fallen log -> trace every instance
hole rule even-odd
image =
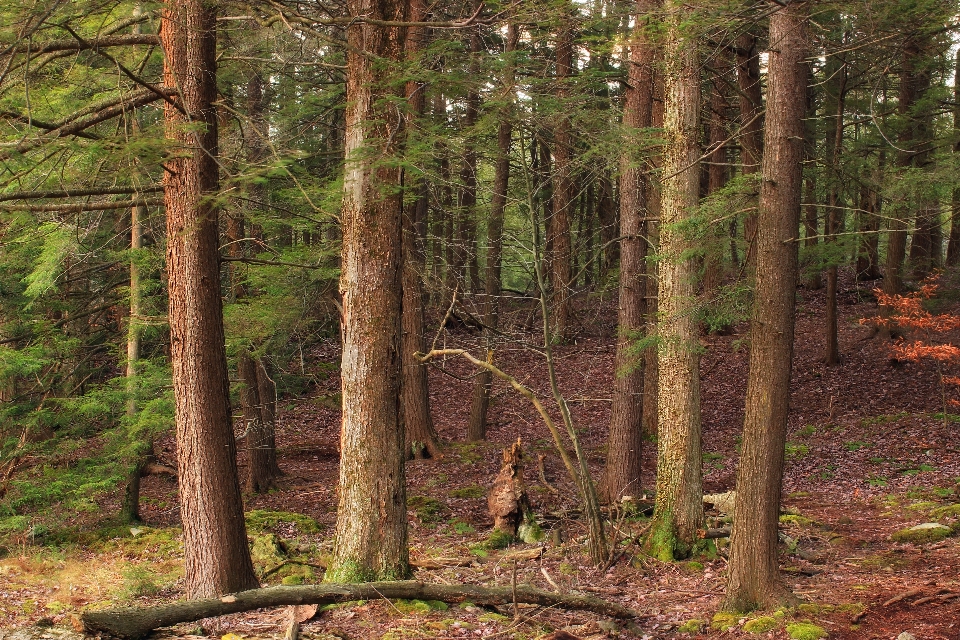
[[[411,580],[350,584],[329,584],[271,587],[251,590],[217,598],[178,602],[154,607],[118,609],[84,613],[81,617],[84,631],[90,634],[104,633],[114,637],[130,640],[142,638],[155,629],[205,618],[269,607],[311,604],[319,605],[359,600],[384,599],[407,599],[434,600],[452,603],[468,601],[480,605],[500,605],[516,603],[585,611],[616,618],[635,618],[639,613],[621,605],[585,595],[559,594],[524,585],[497,587],[431,584]]]

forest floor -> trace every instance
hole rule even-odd
[[[605,572],[591,566],[582,548],[586,527],[577,517],[577,500],[546,430],[529,403],[499,383],[494,385],[489,443],[463,444],[472,391],[471,370],[463,360],[449,360],[430,371],[433,416],[446,445],[443,458],[407,464],[411,557],[420,567],[414,577],[427,582],[508,585],[512,580],[614,600],[643,612],[633,626],[611,623],[592,614],[528,608],[495,610],[468,605],[445,607],[434,603],[369,601],[329,607],[301,626],[304,638],[532,638],[559,628],[581,638],[778,638],[819,636],[797,623],[810,623],[837,639],[892,639],[906,631],[919,640],[960,639],[960,537],[924,544],[892,542],[891,535],[909,526],[931,522],[953,525],[960,508],[935,510],[960,502],[960,424],[943,422],[939,376],[934,364],[892,361],[889,347],[858,321],[877,312],[868,284],[857,286],[847,277],[841,290],[841,366],[823,365],[824,292],[800,290],[782,525],[781,566],[785,582],[806,604],[790,609],[729,618],[719,617],[726,563],[722,545],[718,554],[669,565],[642,555],[634,544],[621,545],[619,560]],[[170,477],[150,476],[144,480],[144,528],[117,532],[93,546],[41,549],[26,542],[0,561],[0,626],[11,629],[44,618],[67,627],[81,608],[116,603],[152,604],[181,596],[176,484]],[[248,498],[247,510],[264,510],[251,518],[262,570],[292,556],[320,565],[329,552],[335,517],[339,430],[337,344],[321,343],[306,354],[306,365],[318,373],[309,394],[281,400],[278,442],[284,477],[279,491]],[[702,398],[705,492],[733,490],[747,374],[746,325],[739,325],[731,335],[703,337]],[[570,344],[557,349],[559,379],[596,471],[601,469],[613,378],[615,310],[611,300],[591,299],[579,316],[586,329]],[[485,495],[500,466],[500,449],[520,438],[528,458],[524,480],[547,535],[542,543],[491,549]],[[208,634],[265,637],[283,633],[285,612],[264,610],[184,625],[162,635]],[[549,391],[543,358],[519,345],[498,351],[498,364],[546,397]],[[264,582],[312,580],[320,570],[291,563]],[[615,538],[625,542],[644,527],[642,518],[622,517]],[[655,444],[644,450],[645,488],[654,486]],[[449,346],[477,341],[462,327],[443,338]],[[168,438],[157,446],[160,460],[171,464],[174,444]],[[504,321],[522,324],[526,311],[518,306]],[[545,478],[559,493],[543,485],[536,459],[544,455]],[[315,521],[301,520],[265,511],[302,513]],[[100,505],[104,513],[117,509],[117,497]],[[540,546],[540,557],[513,555]]]

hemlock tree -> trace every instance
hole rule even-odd
[[[617,352],[615,362],[615,380],[605,469],[598,488],[601,500],[610,503],[623,496],[636,494],[641,488],[641,460],[643,437],[642,420],[644,385],[643,352],[637,353],[633,346],[636,335],[644,330],[646,325],[646,266],[647,240],[645,233],[648,209],[646,199],[649,170],[641,165],[633,153],[625,151],[621,160],[620,195],[620,262]],[[648,34],[650,20],[660,4],[659,0],[638,0],[636,6],[638,21],[630,51],[628,73],[624,99],[623,122],[634,136],[651,126],[654,97],[653,69],[658,50]]]
[[[695,545],[703,519],[699,360],[699,332],[695,316],[697,265],[692,253],[693,244],[688,227],[695,214],[699,196],[700,70],[696,36],[691,31],[690,11],[678,0],[672,0],[665,4],[669,22],[665,38],[664,65],[665,96],[663,134],[665,140],[660,211],[658,316],[658,411],[659,423],[656,506],[646,544],[648,552],[663,560],[687,557]]]
[[[365,21],[404,21],[409,13],[407,0],[348,0],[347,9],[357,20],[348,27],[346,139],[346,166],[344,182],[342,260],[340,287],[342,298],[342,392],[343,414],[336,541],[326,580],[344,582],[402,578],[409,575],[403,446],[405,440],[398,417],[400,357],[398,347],[401,307],[401,230],[402,196],[398,164],[382,161],[399,151],[405,117],[390,101],[404,99],[403,85],[391,74],[404,55],[404,28],[378,25]]]
[[[167,228],[167,256],[172,377],[176,404],[179,491],[184,534],[187,598],[209,597],[258,587],[247,544],[241,495],[236,466],[236,445],[232,429],[219,274],[217,210],[210,197],[218,191],[216,92],[216,10],[203,0],[168,0],[162,18],[161,41],[164,53],[164,86],[178,88],[179,99],[164,104],[166,135],[178,148],[167,161],[164,182]]]
[[[725,606],[739,612],[761,607],[773,608],[793,600],[779,579],[778,554],[778,528],[793,349],[798,257],[797,234],[800,222],[804,128],[806,101],[808,35],[805,3],[793,2],[771,15],[768,85],[757,244],[756,292],[751,322],[750,364],[735,510],[738,515],[733,525]]]

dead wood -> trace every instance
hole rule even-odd
[[[220,598],[185,601],[154,607],[118,609],[84,613],[81,618],[85,632],[92,634],[103,633],[119,638],[134,640],[142,638],[155,629],[205,618],[269,607],[309,604],[327,604],[359,600],[382,599],[409,599],[434,600],[452,603],[467,601],[480,605],[500,605],[517,603],[586,611],[616,618],[636,618],[639,613],[621,605],[585,595],[557,594],[526,585],[518,585],[515,590],[510,587],[485,587],[473,585],[450,585],[428,584],[413,580],[350,584],[330,584],[291,586],[279,586],[251,590]]]
[[[921,594],[923,590],[919,589],[910,589],[899,594],[891,598],[884,602],[881,606],[886,607],[901,601]]]
[[[488,510],[494,521],[494,528],[515,535],[520,524],[531,517],[529,501],[523,481],[523,456],[520,438],[511,447],[503,449],[503,465],[488,495]]]
[[[543,546],[529,549],[523,549],[485,558],[473,557],[451,557],[421,558],[411,559],[409,563],[412,567],[419,569],[437,569],[468,566],[481,564],[498,563],[505,561],[525,561],[539,559],[543,553]]]

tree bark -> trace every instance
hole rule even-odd
[[[167,264],[169,283],[169,316],[173,384],[176,406],[179,490],[184,533],[186,593],[189,598],[208,597],[258,586],[249,554],[236,463],[236,446],[232,429],[220,291],[217,212],[209,198],[218,192],[216,97],[216,8],[199,0],[167,0],[162,17],[161,39],[164,52],[164,85],[180,89],[179,105],[191,116],[189,122],[178,108],[165,104],[165,136],[186,151],[168,158],[164,178],[167,227]]]
[[[827,152],[830,158],[830,175],[827,198],[825,243],[835,247],[842,220],[842,211],[840,195],[840,159],[843,143],[844,116],[847,86],[847,77],[848,71],[846,62],[840,61],[841,67],[831,72],[828,64],[828,74],[836,83],[836,95],[830,95],[828,90],[827,108],[833,107],[833,113],[828,112],[828,117],[832,117],[827,135]],[[838,261],[842,258],[835,250],[828,258],[826,273],[825,349],[824,361],[829,367],[840,364],[838,313]],[[830,81],[827,86],[833,87],[834,82]]]
[[[658,434],[658,376],[658,349],[655,343],[644,349],[644,373],[642,419],[644,437],[650,441],[656,441]],[[659,237],[661,206],[661,186],[659,180],[646,180],[645,191],[645,199],[647,203],[648,217],[646,228],[648,250],[659,251]],[[646,278],[645,291],[647,309],[646,332],[648,336],[656,337],[658,329],[658,279],[655,273]],[[655,69],[654,74],[654,100],[652,112],[652,128],[662,128],[664,119],[663,80],[662,74]],[[650,161],[654,170],[662,167],[662,156],[656,153]]]
[[[771,14],[767,110],[765,129],[763,171],[760,196],[756,291],[751,323],[750,363],[741,456],[738,472],[735,517],[733,525],[725,607],[741,612],[760,607],[772,608],[794,602],[780,580],[778,561],[778,526],[790,390],[790,382],[793,351],[798,255],[795,239],[800,220],[802,178],[804,111],[808,70],[805,59],[809,41],[804,4],[797,1]]]
[[[735,45],[738,83],[740,92],[740,111],[741,129],[740,140],[742,152],[741,161],[743,175],[749,175],[759,172],[762,154],[763,128],[763,110],[758,37],[750,32],[746,32],[737,38]],[[755,270],[755,240],[757,224],[757,213],[749,213],[744,220],[745,259],[748,277],[752,277]]]
[[[951,225],[945,264],[950,267],[960,264],[960,187],[955,187],[952,194]],[[958,50],[956,58],[956,68],[954,78],[954,135],[958,137],[953,149],[954,157],[960,155],[960,50]]]
[[[422,276],[426,266],[423,240],[429,202],[429,187],[423,175],[409,170],[405,175],[405,190],[415,195],[409,205],[404,206],[402,225],[402,305],[400,347],[401,351],[400,406],[400,419],[405,439],[404,457],[409,458],[438,458],[441,454],[440,444],[433,424],[426,367],[413,355],[424,349],[424,311],[426,304]],[[426,102],[426,83],[411,79],[406,84],[405,92],[408,103],[408,135],[413,135],[425,112]],[[428,43],[429,31],[425,26],[408,27],[405,50],[408,60],[414,60]],[[421,22],[427,17],[425,0],[412,0],[410,4],[410,21]]]
[[[499,298],[501,293],[502,249],[502,238],[509,180],[514,88],[515,74],[512,58],[519,38],[519,29],[512,21],[508,23],[504,54],[506,59],[502,87],[504,104],[498,127],[497,150],[492,200],[487,226],[487,252],[485,286],[481,308],[484,319],[484,339],[488,358],[493,358],[494,334],[498,330],[499,310]],[[492,374],[485,369],[478,372],[474,386],[473,399],[467,431],[467,441],[486,440],[487,418]]]
[[[723,58],[716,60],[713,70],[715,76],[711,84],[709,111],[706,118],[709,144],[711,152],[708,158],[707,179],[707,195],[716,194],[726,185],[729,173],[727,163],[727,150],[724,143],[728,136],[725,125],[728,106],[721,79],[730,64]],[[719,224],[709,219],[703,283],[703,296],[708,305],[715,299],[723,283],[724,276],[725,230]]]
[[[495,587],[485,587],[470,585],[436,585],[411,580],[407,581],[291,586],[276,586],[242,592],[230,597],[189,602],[182,602],[140,609],[124,609],[85,613],[82,617],[85,632],[92,634],[103,633],[128,640],[139,640],[155,629],[191,621],[261,608],[307,604],[327,604],[359,600],[394,599],[434,600],[453,603],[468,602],[483,606],[517,603],[591,612],[612,617],[626,619],[638,617],[639,613],[622,606],[589,596],[557,594],[526,585]]]
[[[615,362],[615,379],[605,467],[598,488],[600,500],[610,504],[625,496],[636,496],[641,489],[641,462],[643,438],[642,418],[644,381],[643,354],[632,347],[646,327],[646,264],[647,240],[644,233],[648,214],[645,197],[648,176],[631,151],[625,151],[621,158],[620,201],[620,267],[617,348]],[[653,71],[657,50],[647,34],[652,14],[660,5],[659,0],[636,0],[637,21],[630,49],[628,76],[624,100],[623,125],[636,131],[651,128],[654,85]]]
[[[693,241],[686,227],[694,215],[699,195],[700,64],[696,38],[685,30],[692,13],[678,0],[665,3],[669,15],[664,55],[665,62],[664,161],[661,206],[658,312],[660,320],[658,327],[658,410],[659,426],[656,505],[646,544],[652,555],[664,560],[687,557],[698,540],[697,532],[703,523],[699,372],[699,333],[695,317],[697,265],[692,255]]]
[[[274,393],[272,389],[272,383],[266,377],[266,372],[260,360],[247,351],[238,358],[238,375],[243,385],[240,396],[244,425],[244,435],[247,458],[246,490],[253,493],[264,493],[276,487],[276,481],[282,474],[277,461],[275,434],[274,412],[269,409],[269,403],[273,402]],[[271,395],[267,396],[261,392],[266,392]]]
[[[572,254],[570,219],[574,204],[574,185],[572,173],[573,153],[573,139],[569,117],[565,113],[569,91],[567,85],[573,69],[573,27],[571,15],[563,15],[556,42],[556,94],[561,113],[557,113],[554,127],[552,205],[551,213],[547,220],[547,244],[549,248],[550,282],[553,299],[553,336],[555,340],[564,341],[569,337],[571,317],[570,297],[571,293],[571,266]],[[561,10],[568,12],[569,8],[565,3]]]
[[[340,285],[342,297],[342,392],[343,414],[337,520],[333,555],[327,575],[328,581],[357,582],[374,578],[401,578],[409,574],[403,444],[403,434],[398,417],[400,361],[397,338],[400,329],[401,297],[400,287],[402,195],[400,191],[400,168],[377,159],[395,155],[402,140],[403,115],[388,103],[399,96],[391,93],[391,64],[403,60],[403,29],[358,22],[348,27],[346,142],[346,163],[344,183],[342,263]],[[347,7],[350,16],[399,21],[406,20],[408,5],[404,0],[348,0]]]

